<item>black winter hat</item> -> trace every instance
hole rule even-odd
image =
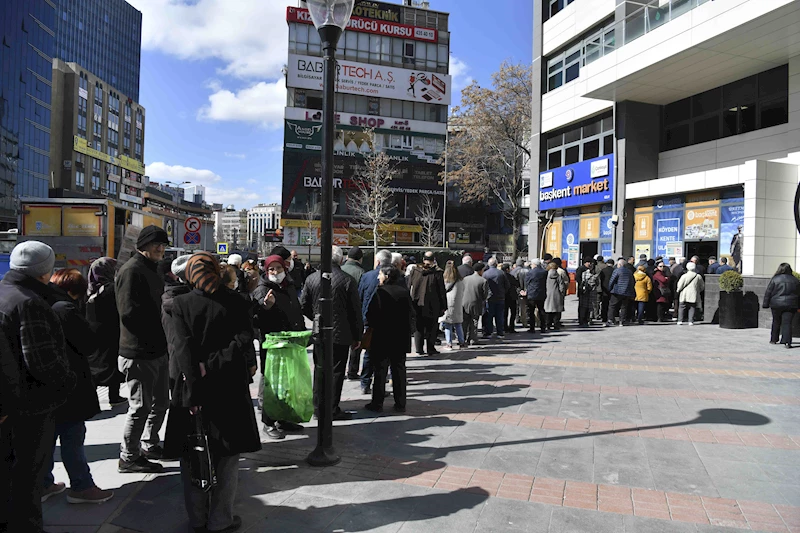
[[[290,251],[281,245],[278,245],[273,248],[268,255],[279,255],[282,259],[287,260],[291,257]]]
[[[347,254],[349,258],[356,260],[361,260],[363,257],[363,252],[361,251],[359,246],[355,246],[351,247]]]
[[[149,244],[152,243],[158,243],[169,244],[169,238],[167,233],[165,230],[154,225],[149,225],[141,230],[136,243],[136,249],[141,250]]]

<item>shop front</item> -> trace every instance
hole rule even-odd
[[[579,267],[581,257],[600,255],[608,258],[612,253],[612,239],[614,227],[612,220],[612,197],[614,192],[613,172],[614,158],[613,154],[542,172],[539,176],[539,213],[545,213],[547,220],[543,234],[543,251],[557,257],[561,257],[568,271],[574,271]],[[532,256],[540,253],[532,252]]]
[[[690,194],[656,198],[648,198],[636,200],[634,214],[633,237],[633,247],[635,255],[645,254],[649,258],[661,257],[690,258],[695,255],[699,256],[701,264],[707,264],[708,257],[727,257],[730,265],[741,272],[743,245],[742,231],[744,223],[744,191],[740,186],[728,189],[705,191]]]

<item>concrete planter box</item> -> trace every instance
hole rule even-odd
[[[770,329],[772,321],[771,310],[761,308],[764,294],[771,277],[744,276],[744,284],[742,290],[743,298],[743,328],[759,328]],[[719,275],[707,274],[705,278],[706,287],[704,307],[705,311],[704,322],[715,324],[720,324],[720,304]],[[800,312],[794,316],[793,327],[793,337],[800,337]]]

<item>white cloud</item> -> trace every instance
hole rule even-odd
[[[149,177],[153,180],[162,182],[169,181],[175,183],[190,182],[193,184],[201,184],[205,185],[215,183],[222,181],[222,177],[210,170],[200,169],[178,165],[171,165],[161,162],[154,162],[147,165],[147,172]]]
[[[212,121],[238,121],[256,123],[268,128],[277,128],[283,125],[284,109],[286,105],[286,95],[285,80],[282,78],[275,82],[260,82],[234,93],[228,89],[224,89],[219,82],[211,82],[208,86],[214,91],[208,98],[210,103],[198,111],[198,119]]]
[[[242,153],[238,153],[224,152],[224,156],[228,158],[240,159],[244,159],[246,158],[246,154]]]
[[[247,184],[256,184],[257,182],[257,180],[251,178],[247,180]]]
[[[199,60],[213,58],[221,60],[225,65],[221,73],[242,78],[277,78],[287,57],[288,31],[285,15],[288,0],[130,0],[131,5],[143,12],[142,44],[145,49],[156,50],[185,59]]]
[[[259,203],[261,199],[259,195],[251,190],[240,187],[238,188],[225,188],[209,187],[206,191],[206,201],[209,203],[220,203],[224,205],[228,205],[232,204],[239,208],[249,208]]]
[[[451,54],[449,58],[450,64],[450,71],[453,81],[453,88],[454,92],[459,91],[471,83],[473,79],[468,73],[470,69],[466,63],[455,56]]]

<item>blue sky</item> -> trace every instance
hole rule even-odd
[[[127,0],[143,13],[143,43],[140,89],[141,104],[146,108],[145,161],[151,180],[200,183],[208,187],[207,201],[235,204],[238,209],[259,203],[280,201],[283,132],[282,123],[285,95],[280,69],[287,59],[286,5],[299,5],[296,0]],[[473,79],[485,85],[503,60],[529,63],[531,59],[532,7],[531,0],[430,0],[432,10],[450,12],[451,50],[451,72],[457,90]]]

